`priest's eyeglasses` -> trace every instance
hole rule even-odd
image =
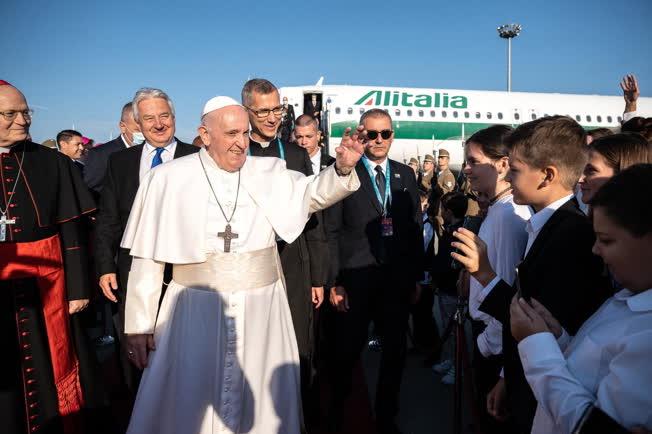
[[[245,106],[248,110],[255,114],[257,117],[262,119],[266,118],[272,113],[277,117],[281,116],[285,111],[285,109],[282,105],[271,109],[264,109],[256,110],[249,107]]]
[[[368,130],[366,133],[368,138],[371,140],[376,140],[379,134],[383,140],[387,140],[392,136],[393,132],[393,130],[381,130],[383,131]]]
[[[31,108],[27,110],[19,111],[9,110],[11,111],[0,112],[0,115],[2,115],[6,121],[12,121],[17,117],[19,113],[22,114],[24,119],[27,120],[31,120],[32,117],[34,112]]]

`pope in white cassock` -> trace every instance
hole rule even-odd
[[[196,154],[174,160],[152,170],[140,185],[121,244],[134,257],[127,292],[125,329],[130,358],[138,367],[145,368],[128,429],[128,433],[299,433],[302,425],[298,352],[276,247],[277,236],[290,243],[301,233],[311,213],[329,206],[356,191],[360,184],[354,168],[363,152],[361,127],[351,134],[348,128],[337,151],[337,163],[313,178],[287,169],[283,159],[247,157],[249,126],[246,109],[228,96],[209,99],[204,108],[199,133],[206,147]],[[173,276],[159,310],[159,302],[165,262],[173,264]]]

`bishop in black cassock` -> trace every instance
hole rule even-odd
[[[4,355],[0,358],[0,419],[3,433],[80,432],[76,416],[84,405],[85,390],[80,379],[80,366],[70,326],[69,301],[89,299],[85,234],[80,216],[94,211],[95,205],[77,170],[70,159],[56,151],[26,140],[32,117],[24,97],[17,89],[0,81],[0,222],[0,346]]]

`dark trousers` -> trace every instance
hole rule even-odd
[[[334,312],[332,320],[332,349],[330,353],[331,379],[333,386],[333,405],[342,407],[351,390],[353,370],[367,341],[370,321],[374,322],[376,332],[381,339],[382,350],[375,405],[377,419],[393,419],[398,412],[399,406],[398,400],[406,352],[406,333],[408,313],[408,295],[413,283],[400,282],[386,267],[371,267],[342,273],[342,285],[347,290],[349,308],[348,312]]]

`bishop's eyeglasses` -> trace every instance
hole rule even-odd
[[[12,121],[17,117],[19,113],[22,114],[25,120],[31,120],[32,117],[34,112],[32,109],[26,109],[28,110],[18,111],[12,110],[1,112],[0,113],[4,118],[8,122]]]
[[[247,110],[248,110],[255,114],[258,118],[262,119],[266,118],[272,113],[277,117],[281,116],[285,112],[285,108],[281,105],[282,106],[278,106],[271,109],[260,109],[258,110],[250,108],[252,107],[245,106]]]

